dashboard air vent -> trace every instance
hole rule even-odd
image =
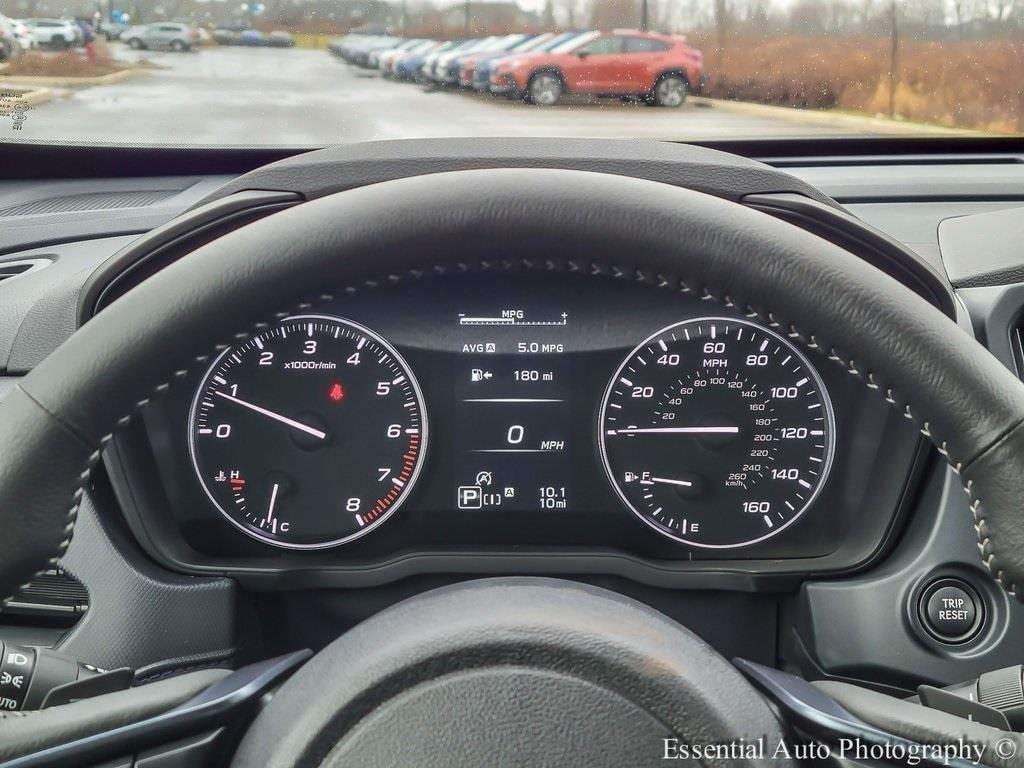
[[[1024,325],[1022,325],[1023,317],[1011,327],[1010,336],[1012,350],[1017,373],[1020,378],[1024,379]]]
[[[25,259],[5,262],[0,260],[0,283],[7,280],[44,268],[50,264],[52,260],[45,258],[37,258],[33,259]]]
[[[97,192],[60,196],[25,202],[0,209],[0,217],[8,217],[101,210],[132,208],[155,205],[178,193],[179,190],[134,190],[136,191]]]
[[[5,607],[5,613],[37,616],[64,617],[73,617],[85,613],[88,608],[88,593],[83,584],[71,575],[60,569],[52,569],[38,575],[34,580],[20,591]]]

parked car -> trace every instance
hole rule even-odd
[[[358,35],[351,33],[343,37],[333,39],[328,42],[327,49],[331,55],[344,59],[349,46],[353,45],[359,37]]]
[[[458,86],[460,82],[460,75],[463,61],[472,56],[496,52],[507,53],[510,47],[513,47],[523,41],[528,36],[521,34],[512,34],[514,35],[498,36],[488,42],[481,43],[470,51],[460,53],[449,60],[442,75],[441,83],[446,86]]]
[[[682,37],[629,30],[618,30],[608,33],[593,33],[579,38],[548,53],[523,55],[504,60],[497,66],[491,76],[492,90],[509,92],[533,104],[548,106],[556,104],[566,92],[601,96],[637,97],[652,105],[676,108],[681,105],[692,87],[696,85],[703,75],[703,61],[700,52],[688,45]]]
[[[213,29],[212,36],[214,41],[221,45],[236,45],[242,33],[253,28],[247,23],[240,22],[219,24]]]
[[[435,44],[424,51],[418,53],[410,52],[404,53],[396,57],[392,63],[393,75],[396,79],[418,81],[423,79],[422,70],[428,57],[435,56],[450,50],[461,44],[461,40],[452,40]]]
[[[151,24],[132,27],[121,33],[121,40],[134,49],[169,49],[182,52],[191,50],[199,41],[199,35],[197,30],[189,24],[174,22],[157,22]]]
[[[470,47],[475,43],[475,39],[470,39],[466,40],[458,40],[450,41],[450,44],[429,53],[425,56],[421,65],[420,70],[415,79],[425,83],[433,82],[434,76],[434,68],[438,60],[443,56]]]
[[[585,33],[574,31],[556,34],[550,33],[539,36],[508,52],[483,57],[473,66],[472,79],[472,85],[475,90],[482,91],[489,91],[491,74],[498,63],[513,56],[528,53],[540,53],[550,51]]]
[[[379,62],[378,67],[381,71],[384,77],[392,77],[394,74],[394,63],[406,55],[411,55],[432,50],[438,46],[438,41],[427,39],[414,40],[415,44],[404,48],[397,48],[382,52],[379,56]]]
[[[266,38],[266,44],[268,47],[283,48],[290,48],[295,46],[295,39],[291,33],[284,31],[271,31]]]
[[[45,46],[63,49],[77,45],[82,39],[82,33],[75,21],[62,19],[33,18],[24,20],[32,32],[38,46]]]
[[[477,51],[456,57],[449,65],[449,75],[454,80],[448,80],[452,84],[457,84],[463,87],[471,87],[473,74],[476,62],[488,56],[508,53],[533,40],[538,35],[532,34],[511,34],[497,40],[492,44]]]
[[[380,69],[381,57],[387,55],[408,50],[419,44],[423,41],[417,37],[403,40],[394,47],[382,48],[370,51],[367,60],[367,68]]]
[[[380,52],[391,49],[398,43],[402,42],[402,38],[384,37],[371,42],[369,40],[355,52],[350,62],[362,68],[371,69],[376,67],[376,57],[371,65],[371,57]]]
[[[237,40],[237,45],[251,47],[262,47],[266,45],[266,36],[262,31],[255,29],[246,29],[239,34]]]
[[[513,45],[498,46],[493,49],[466,55],[460,59],[459,83],[462,87],[469,88],[473,87],[477,67],[482,63],[513,54],[531,51],[554,37],[554,32],[532,35],[524,35],[520,41]]]
[[[352,64],[366,68],[368,64],[370,53],[393,48],[403,42],[403,38],[387,35],[376,35],[350,34],[329,44],[328,49],[332,54]]]
[[[16,29],[12,20],[4,16],[0,15],[0,62],[6,62],[16,58],[22,53],[23,49],[17,33]]]
[[[443,85],[453,84],[457,82],[457,71],[453,76],[449,72],[449,64],[460,56],[481,50],[493,44],[500,39],[497,35],[483,38],[471,39],[459,47],[440,55],[434,60],[433,65],[429,73],[425,73],[432,82]]]
[[[505,95],[509,98],[518,99],[522,95],[518,89],[509,87],[505,73],[510,69],[516,67],[529,60],[538,60],[541,55],[556,55],[566,53],[598,37],[600,33],[596,31],[586,31],[577,33],[564,33],[561,40],[552,42],[536,50],[518,54],[508,54],[494,61],[491,71],[488,89],[493,95]]]
[[[38,47],[35,37],[30,27],[23,21],[23,20],[7,18],[8,22],[12,25],[14,31],[14,35],[23,53]]]

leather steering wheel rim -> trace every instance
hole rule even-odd
[[[6,439],[0,462],[0,596],[7,597],[63,553],[70,539],[79,501],[103,446],[153,399],[220,350],[287,311],[313,307],[325,291],[346,292],[447,271],[571,270],[648,283],[725,304],[807,344],[878,392],[935,443],[964,480],[983,560],[999,583],[1018,596],[1024,575],[1024,517],[1019,508],[1024,491],[1024,385],[970,336],[919,296],[849,253],[791,225],[729,201],[654,182],[588,172],[545,169],[494,169],[451,172],[396,180],[342,192],[278,213],[210,242],[147,280],[88,322],[22,380],[0,405],[0,434]]]

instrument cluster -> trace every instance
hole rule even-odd
[[[282,319],[223,352],[176,394],[151,410],[136,444],[150,453],[149,475],[163,489],[159,497],[139,492],[146,470],[124,450],[110,473],[130,521],[165,559],[185,568],[371,568],[410,556],[448,558],[464,555],[601,556],[672,567],[747,563],[755,570],[847,568],[865,563],[885,547],[913,484],[920,448],[917,436],[838,368],[768,326],[688,295],[608,277],[524,273],[435,277],[370,288]]]

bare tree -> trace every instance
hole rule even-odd
[[[591,9],[590,25],[596,29],[609,29],[617,27],[633,27],[638,26],[640,18],[639,3],[625,2],[621,0],[594,0]]]
[[[580,9],[580,0],[559,0],[560,12],[558,15],[561,20],[561,24],[565,29],[572,30],[577,28],[581,16]]]
[[[555,29],[555,17],[554,0],[546,0],[542,17],[545,28],[550,29]]]

